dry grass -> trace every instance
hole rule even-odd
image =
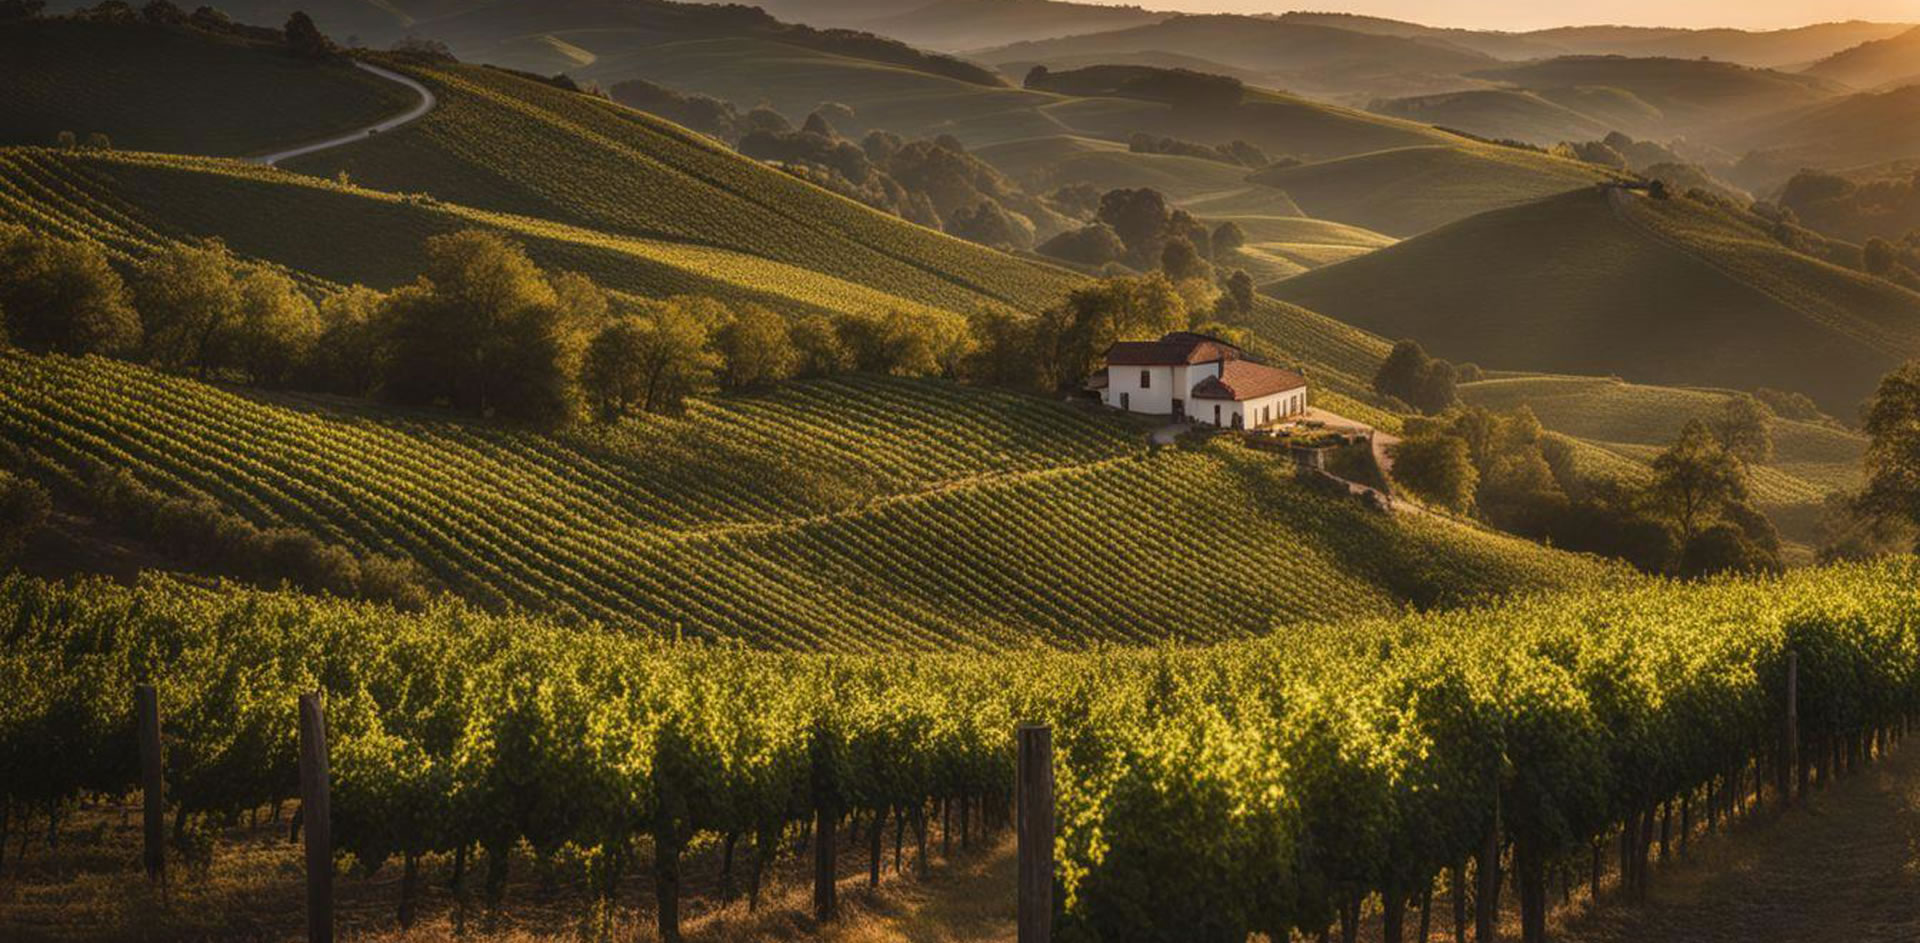
[[[286,821],[223,829],[210,865],[196,874],[177,860],[169,861],[171,885],[163,892],[148,885],[140,871],[137,813],[129,803],[85,808],[63,825],[58,846],[48,849],[42,818],[22,837],[17,816],[0,885],[0,939],[15,943],[113,943],[160,940],[297,940],[305,936],[300,847],[286,842]],[[783,941],[805,938],[846,943],[979,943],[1013,939],[1015,861],[1010,834],[996,835],[983,847],[942,856],[936,828],[925,878],[915,879],[911,835],[896,873],[891,848],[885,850],[880,888],[868,888],[865,849],[841,848],[840,919],[823,927],[811,917],[810,858],[788,853],[775,866],[757,912],[737,898],[728,903],[721,895],[717,841],[691,849],[683,867],[683,932],[688,943]],[[418,922],[410,931],[397,926],[400,874],[397,861],[369,876],[342,863],[336,887],[340,940],[373,943],[540,943],[582,940],[641,943],[657,940],[650,867],[632,867],[609,905],[601,906],[588,891],[580,859],[564,853],[542,862],[524,853],[515,857],[503,906],[491,913],[477,897],[477,869],[464,896],[450,889],[451,857],[424,858]]]

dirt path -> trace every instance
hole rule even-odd
[[[1837,782],[1830,791],[1815,794],[1808,808],[1755,822],[1741,832],[1696,846],[1694,860],[1656,873],[1647,905],[1636,908],[1609,906],[1573,919],[1553,938],[1564,943],[1728,943],[1751,941],[1774,943],[1871,943],[1920,940],[1920,748],[1910,743],[1882,764]]]
[[[382,78],[405,85],[421,97],[414,107],[401,114],[384,120],[376,124],[324,140],[269,154],[249,158],[250,162],[272,166],[282,161],[364,140],[370,135],[391,130],[416,120],[436,106],[437,99],[428,87],[405,75],[360,61],[354,61],[354,66]]]

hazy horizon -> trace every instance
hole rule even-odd
[[[1920,21],[1920,0],[1850,0],[1841,4],[1816,6],[1794,0],[1767,0],[1738,4],[1718,2],[1661,2],[1657,0],[1626,0],[1622,3],[1584,0],[1562,5],[1519,4],[1508,0],[1372,0],[1301,7],[1277,6],[1267,0],[1086,0],[1111,5],[1131,5],[1193,13],[1277,13],[1295,9],[1358,14],[1416,22],[1432,26],[1520,31],[1569,26],[1611,25],[1662,28],[1732,28],[1752,30],[1786,29],[1814,24],[1855,20],[1903,23]]]

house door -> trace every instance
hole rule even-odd
[[[1124,412],[1130,410],[1130,394],[1126,392],[1122,392],[1120,395],[1120,406]]]
[[[1181,422],[1185,421],[1186,415],[1184,409],[1184,400],[1180,398],[1172,398],[1172,414],[1174,422]]]

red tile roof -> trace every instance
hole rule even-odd
[[[1308,384],[1300,373],[1243,360],[1227,360],[1222,365],[1222,374],[1218,377],[1210,377],[1193,386],[1192,397],[1198,399],[1244,401],[1304,387]]]
[[[1169,333],[1156,341],[1122,341],[1114,343],[1105,354],[1108,365],[1141,366],[1194,364],[1222,360],[1236,360],[1243,355],[1238,348],[1224,341],[1205,335],[1185,331]]]

